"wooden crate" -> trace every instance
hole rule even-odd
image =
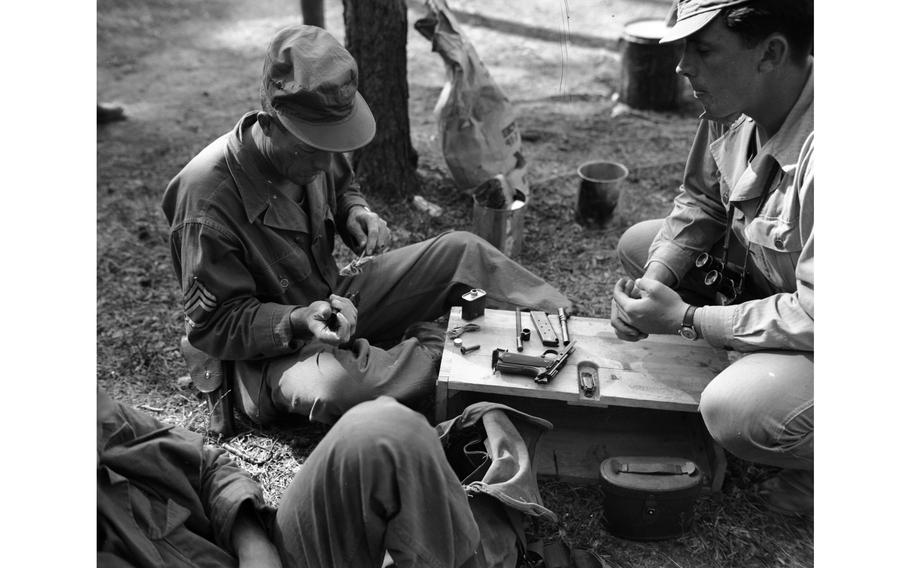
[[[447,337],[437,382],[436,419],[442,420],[458,414],[466,405],[479,400],[498,401],[553,422],[555,429],[543,437],[534,458],[538,473],[578,481],[599,480],[599,463],[607,457],[621,455],[670,455],[691,458],[704,470],[707,485],[718,490],[726,467],[723,454],[707,433],[697,409],[701,392],[711,379],[729,363],[726,354],[703,341],[692,342],[676,336],[652,336],[638,342],[626,342],[616,338],[608,319],[570,317],[568,324],[570,338],[576,340],[576,349],[561,372],[548,384],[537,384],[529,377],[502,374],[491,369],[492,353],[495,348],[515,350],[515,314],[511,311],[487,309],[482,317],[473,320],[481,329],[460,335],[465,345],[480,345],[480,349],[463,355]],[[598,367],[599,385],[594,397],[587,398],[578,390],[577,365],[585,360]],[[523,312],[522,327],[531,329],[531,340],[524,342],[523,354],[540,355],[544,348],[528,313]],[[451,309],[448,330],[467,324],[461,317],[461,308]],[[558,334],[559,326],[556,316],[549,317]]]

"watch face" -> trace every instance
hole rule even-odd
[[[688,340],[697,340],[697,333],[694,328],[690,327],[683,327],[679,329],[679,334],[684,338]]]

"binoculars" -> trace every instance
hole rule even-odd
[[[696,258],[695,263],[695,267],[705,272],[704,283],[708,287],[725,298],[727,304],[733,301],[739,296],[739,288],[736,284],[734,279],[722,261],[707,252],[702,252]]]

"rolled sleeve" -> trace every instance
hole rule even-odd
[[[716,347],[731,347],[728,343],[728,338],[733,337],[733,323],[735,316],[736,306],[704,306],[698,308],[695,313],[695,326],[703,337],[712,345]]]
[[[232,532],[238,513],[245,502],[250,502],[265,527],[270,525],[267,519],[274,514],[274,510],[265,503],[260,486],[250,477],[248,473],[237,466],[223,450],[205,446],[204,456],[201,492],[211,523],[216,543],[228,550],[233,550]]]
[[[650,248],[648,264],[657,262],[667,267],[680,282],[692,266],[698,254],[713,247],[723,235],[726,224],[726,212],[720,197],[718,168],[709,150],[711,142],[723,133],[722,127],[704,120],[699,125],[685,168],[683,183],[675,200],[673,210],[663,223]]]
[[[652,264],[660,264],[666,267],[674,276],[677,284],[681,282],[682,278],[690,268],[695,260],[692,251],[678,246],[671,242],[668,244],[654,251],[645,266],[645,270]]]

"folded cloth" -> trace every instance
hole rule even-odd
[[[554,427],[549,421],[530,415],[501,404],[489,402],[478,402],[467,407],[461,415],[435,426],[440,440],[469,495],[482,493],[492,496],[506,505],[530,516],[543,517],[556,523],[558,517],[542,504],[533,463],[534,450],[541,435]],[[462,451],[466,452],[465,456],[452,455]],[[479,443],[483,439],[482,451]]]
[[[479,402],[467,407],[460,416],[439,424],[436,429],[450,464],[461,481],[469,498],[469,503],[482,538],[474,557],[464,568],[514,568],[526,547],[523,514],[557,521],[557,516],[542,504],[533,463],[534,449],[542,433],[553,428],[551,423],[500,404],[488,402]]]

